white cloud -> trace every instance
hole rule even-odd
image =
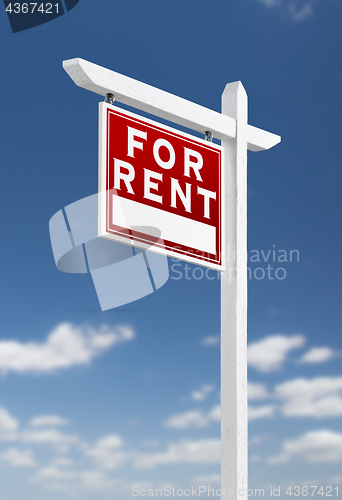
[[[170,417],[162,423],[165,427],[174,428],[178,429],[207,427],[210,423],[215,422],[220,422],[221,416],[220,403],[206,413],[201,410],[190,410],[190,411],[174,415]]]
[[[220,463],[220,439],[206,439],[208,440],[192,441],[186,440],[176,443],[170,443],[165,452],[154,453],[138,454],[134,459],[134,466],[138,469],[145,469],[152,468],[158,465],[165,464],[192,463],[196,464],[203,463]]]
[[[200,343],[203,345],[208,346],[212,346],[219,345],[220,343],[220,335],[216,335],[212,336],[208,336],[203,338]]]
[[[288,336],[284,335],[272,335],[253,343],[248,346],[248,365],[262,372],[266,373],[274,371],[279,371],[283,365],[289,352],[294,349],[302,347],[305,343],[305,337],[301,335]]]
[[[212,422],[221,423],[221,407],[219,403],[206,413],[200,410],[194,410],[174,415],[168,418],[163,424],[166,427],[178,429],[195,428],[208,427]],[[248,417],[250,421],[262,418],[268,418],[273,416],[277,406],[271,405],[265,405],[267,406],[253,407],[249,406],[248,411]]]
[[[54,429],[30,429],[22,431],[18,431],[19,424],[15,418],[5,409],[0,407],[0,441],[9,441],[27,444],[27,443],[37,445],[49,445],[59,452],[65,452],[69,450],[70,446],[75,445],[80,445],[82,440],[76,435],[66,434]],[[42,418],[41,422],[37,421],[35,425],[42,424],[43,420],[47,422],[61,423],[62,419],[53,415],[53,419],[49,417],[38,417],[38,419]]]
[[[209,424],[209,420],[206,415],[205,416],[201,410],[194,410],[183,413],[171,416],[168,420],[164,421],[164,426],[167,427],[179,429],[183,429],[191,427],[205,427]]]
[[[73,479],[77,476],[74,472],[66,470],[62,470],[55,466],[49,466],[51,467],[46,467],[39,470],[37,475],[39,479],[60,480],[68,480]]]
[[[57,458],[52,461],[52,464],[57,467],[72,467],[74,463],[73,462],[72,460],[65,458]]]
[[[267,438],[267,436],[257,436],[248,440],[250,441],[248,443],[249,447],[254,446],[260,444],[266,440]]]
[[[212,385],[207,384],[205,385],[204,385],[198,390],[192,392],[191,395],[191,399],[198,401],[202,401],[205,400],[208,394],[214,391],[215,387],[216,386]]]
[[[327,484],[342,484],[342,476],[340,475],[338,476],[334,476],[327,479]]]
[[[209,411],[208,415],[208,419],[212,421],[220,423],[221,421],[221,406],[220,404],[217,404]]]
[[[276,407],[273,405],[268,405],[264,406],[248,406],[248,419],[249,421],[256,420],[260,418],[269,418],[273,417]]]
[[[29,424],[32,427],[54,427],[66,425],[69,423],[67,420],[57,415],[41,415],[32,419]]]
[[[309,364],[314,364],[323,363],[328,361],[339,356],[341,354],[336,352],[332,349],[328,347],[314,347],[307,351],[298,362],[302,364],[308,363]]]
[[[285,403],[282,407],[282,412],[285,416],[292,417],[309,417],[320,418],[342,416],[342,399],[341,395],[342,387],[342,377],[318,377],[311,379],[300,378],[285,382],[276,386],[274,392],[275,396],[280,399],[284,399]]]
[[[36,465],[35,461],[33,457],[33,454],[31,450],[19,450],[15,448],[11,448],[6,451],[0,454],[0,461],[5,463],[10,466],[15,467],[32,467]]]
[[[287,462],[293,459],[299,458],[308,462],[323,463],[342,462],[342,434],[328,430],[320,430],[308,432],[296,439],[292,439],[284,441],[282,453],[278,456],[272,457],[268,461],[273,464]]]
[[[15,340],[6,340],[0,341],[0,373],[5,374],[11,371],[19,373],[49,373],[59,369],[67,368],[76,365],[88,364],[94,358],[118,343],[132,340],[135,336],[133,331],[130,327],[124,326],[119,326],[111,329],[103,326],[99,331],[87,326],[77,327],[70,323],[61,323],[50,333],[45,341],[40,343],[36,342],[21,343]]]
[[[69,450],[70,446],[80,444],[80,439],[78,436],[61,433],[60,431],[52,429],[45,430],[31,431],[26,431],[20,434],[18,438],[25,443],[29,443],[39,445],[49,445],[56,449],[59,452],[65,452]]]
[[[96,470],[76,471],[61,469],[57,466],[50,466],[40,469],[38,472],[32,479],[33,482],[42,482],[48,489],[55,490],[67,490],[70,497],[72,493],[76,497],[78,497],[80,489],[88,490],[109,490],[115,487],[117,491],[118,481],[108,477],[104,472]]]
[[[108,478],[104,472],[98,471],[85,471],[80,474],[81,485],[86,491],[93,490],[105,490],[112,489],[114,486],[117,490],[117,481]]]
[[[299,378],[276,385],[274,391],[276,396],[282,398],[307,397],[313,398],[333,393],[337,391],[342,391],[342,377],[318,377],[311,379]]]
[[[197,484],[201,485],[205,485],[213,483],[220,483],[221,479],[221,478],[220,474],[213,474],[209,475],[205,475],[197,476],[192,479],[192,484],[197,485]]]
[[[117,468],[118,467],[129,460],[130,456],[130,453],[122,450],[124,443],[120,436],[114,435],[109,435],[99,440],[95,443],[94,447],[87,447],[85,450],[86,455],[92,458],[98,466],[108,470]]]
[[[280,5],[280,0],[260,0],[262,4],[263,3],[266,7],[273,7],[279,5]]]
[[[258,407],[253,407],[249,406],[248,409],[248,420],[251,421],[262,418],[270,418],[274,416],[274,411],[275,413],[276,407],[273,405],[268,405],[264,406]]]
[[[297,22],[301,21],[309,16],[313,13],[313,2],[310,0],[304,3],[302,0],[298,1],[294,0],[259,0],[265,7],[270,8],[276,8],[280,9],[284,11],[289,15],[292,20]]]
[[[248,382],[248,399],[251,400],[256,400],[269,398],[269,395],[266,387],[264,384]]]
[[[342,416],[342,399],[340,395],[334,395],[327,397],[315,400],[311,400],[308,398],[300,399],[302,398],[294,398],[288,401],[282,408],[282,412],[285,416],[292,417],[308,417],[321,418]]]
[[[13,432],[17,430],[19,425],[17,420],[4,408],[0,406],[0,434],[4,433]]]
[[[288,9],[290,15],[294,21],[301,21],[311,15],[313,11],[312,3],[308,2],[300,8],[296,7],[292,2],[289,6]]]

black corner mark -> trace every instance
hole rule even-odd
[[[14,1],[4,0],[5,7],[11,26],[13,33],[18,32],[32,28],[53,20],[61,16],[66,13],[61,0],[43,1],[39,0],[35,2],[29,1]],[[67,11],[68,12],[76,6],[79,2],[79,0],[63,0]]]
[[[57,0],[52,3],[43,1],[39,2],[14,1],[4,0],[4,2],[13,33],[14,33],[29,29],[40,25],[62,16],[65,12],[61,0]]]

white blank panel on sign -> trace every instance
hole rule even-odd
[[[113,224],[119,226],[130,229],[134,226],[145,226],[147,220],[149,225],[161,230],[161,239],[168,240],[187,247],[194,247],[203,252],[211,254],[215,253],[216,229],[215,227],[195,221],[164,211],[158,211],[152,207],[126,199],[117,196],[113,194],[113,205],[112,220]],[[149,233],[147,227],[145,230],[146,234],[155,235],[152,231]]]

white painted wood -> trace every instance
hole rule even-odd
[[[281,137],[279,136],[247,124],[247,149],[251,151],[256,152],[266,150],[271,148],[277,144],[281,142]]]
[[[228,249],[235,249],[235,259],[231,254],[230,261],[226,262],[226,271],[221,274],[221,480],[222,500],[247,500],[248,482],[248,427],[247,404],[247,138],[248,134],[247,117],[247,95],[241,82],[235,82],[227,85],[222,95],[222,113],[237,119],[237,132],[235,141],[222,141],[225,153],[225,240],[226,258],[229,259]]]
[[[138,81],[79,58],[63,61],[63,68],[77,85],[81,87],[104,96],[108,93],[113,93],[117,101],[144,111],[197,131],[203,133],[210,131],[216,139],[224,140],[236,137],[236,121],[231,117],[214,111],[197,104]],[[270,148],[280,142],[280,137],[248,125],[248,147],[253,151],[257,151]]]
[[[235,121],[229,117],[223,117],[218,113],[199,105],[128,77],[78,58],[63,62],[63,67],[77,85],[104,96],[108,93],[114,93],[115,100],[197,131],[204,133],[209,129],[218,140],[227,134],[231,137],[235,137]]]

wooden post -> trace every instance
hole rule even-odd
[[[225,151],[225,242],[224,246],[226,265],[226,271],[221,274],[221,480],[222,500],[241,500],[248,497],[248,426],[247,403],[247,129],[247,95],[241,82],[226,84],[222,97],[222,113],[236,119],[237,131],[235,139],[221,141]]]

